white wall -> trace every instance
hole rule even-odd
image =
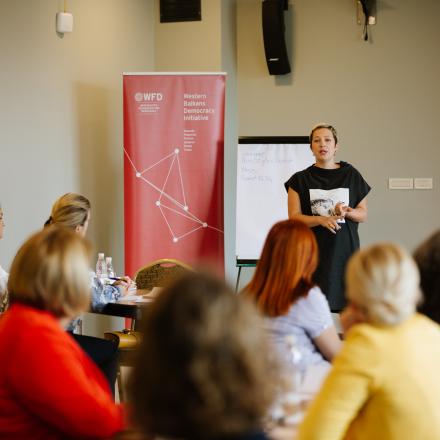
[[[221,66],[223,71],[227,72],[226,93],[225,122],[225,142],[224,146],[225,152],[224,160],[225,164],[224,177],[224,181],[225,241],[225,267],[226,277],[231,284],[235,284],[237,270],[235,266],[236,262],[235,239],[236,188],[236,179],[237,169],[236,165],[237,151],[238,128],[239,124],[238,118],[237,77],[237,31],[236,0],[222,0],[221,24],[222,34],[221,46],[222,62]]]
[[[365,43],[361,37],[362,26],[357,25],[355,0],[296,0],[291,2],[290,11],[286,14],[287,40],[291,50],[292,74],[279,77],[269,76],[265,62],[261,24],[261,0],[240,0],[237,4],[239,134],[244,136],[257,135],[307,135],[314,124],[321,121],[327,121],[335,125],[340,135],[339,158],[354,163],[374,189],[369,197],[369,221],[360,227],[361,242],[365,244],[380,240],[395,240],[411,249],[433,230],[440,226],[440,181],[439,177],[440,149],[438,145],[438,103],[440,99],[440,59],[439,55],[440,31],[437,20],[440,15],[440,2],[433,0],[390,0],[378,2],[377,25],[371,28],[371,40]],[[391,191],[387,189],[387,177],[434,177],[434,191]]]
[[[6,227],[4,240],[0,243],[0,262],[7,270],[18,247],[29,234],[40,228],[49,215],[52,204],[58,196],[70,191],[83,193],[92,201],[92,219],[88,236],[97,250],[113,255],[116,269],[121,272],[123,268],[123,257],[122,72],[152,70],[153,58],[154,0],[75,0],[67,3],[74,17],[74,32],[60,37],[55,30],[55,15],[62,7],[62,1],[48,0],[0,0],[0,198],[5,214]],[[110,323],[97,326],[96,321],[88,319],[86,323],[86,332],[100,334]]]
[[[388,0],[378,4],[377,25],[371,29],[372,40],[366,44],[361,38],[361,27],[356,24],[354,0],[295,0],[286,15],[293,74],[276,78],[268,75],[264,59],[261,26],[261,0],[202,0],[202,22],[159,24],[158,0],[73,0],[68,3],[75,17],[74,32],[61,38],[55,32],[55,14],[62,4],[62,0],[0,0],[0,197],[6,216],[6,234],[0,245],[0,262],[7,269],[18,246],[29,233],[39,228],[48,215],[53,200],[66,191],[78,191],[87,195],[93,203],[93,216],[89,235],[96,248],[114,256],[117,270],[122,271],[123,258],[122,94],[122,71],[175,70],[223,70],[228,73],[225,154],[225,223],[226,263],[228,278],[234,280],[236,135],[306,135],[315,122],[324,120],[334,123],[340,132],[340,158],[351,162],[360,169],[373,188],[369,201],[370,215],[368,222],[360,228],[363,244],[385,239],[396,240],[411,248],[439,224],[439,150],[436,140],[437,104],[440,100],[440,60],[438,56],[440,3],[434,0]],[[389,177],[434,177],[434,191],[389,191],[385,185]]]
[[[236,272],[235,263],[235,221],[236,151],[238,127],[237,101],[236,20],[236,0],[201,0],[202,21],[175,23],[160,23],[158,14],[156,17],[155,40],[155,71],[187,71],[191,72],[200,71],[227,72],[226,87],[225,158],[224,188],[225,232],[225,262],[226,276],[232,283],[235,279]]]
[[[152,70],[153,57],[154,1],[138,0],[76,0],[67,3],[74,17],[74,32],[60,37],[55,30],[55,15],[63,2],[51,0],[0,0],[0,198],[6,217],[5,237],[0,246],[0,260],[7,269],[19,244],[32,232],[40,228],[49,215],[52,204],[57,197],[68,191],[82,192],[92,201],[92,219],[89,236],[96,248],[114,256],[116,268],[123,271],[122,77],[122,71]]]
[[[221,0],[201,0],[202,21],[159,23],[159,12],[156,15],[155,40],[155,55],[154,62],[156,71],[169,72],[180,71],[184,72],[219,71],[221,63]],[[159,0],[156,0],[156,10],[159,10]]]

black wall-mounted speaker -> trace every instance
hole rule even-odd
[[[171,22],[196,21],[201,21],[201,0],[160,0],[160,22],[164,23]]]
[[[291,69],[288,57],[285,37],[284,10],[288,9],[288,0],[263,0],[262,5],[262,21],[264,45],[266,60],[270,75],[280,75],[290,73]]]

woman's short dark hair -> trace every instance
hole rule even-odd
[[[413,255],[420,272],[420,285],[423,295],[423,300],[419,307],[419,311],[438,323],[440,323],[440,230],[438,230],[422,243],[415,251]]]
[[[270,375],[273,361],[268,354],[265,337],[257,311],[249,300],[233,293],[224,283],[206,274],[188,274],[164,291],[146,313],[144,325],[144,337],[129,387],[132,399],[135,418],[145,433],[167,437],[199,439],[212,439],[237,435],[259,429],[273,397],[274,387]]]

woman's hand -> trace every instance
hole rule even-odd
[[[129,292],[132,287],[136,285],[135,284],[128,276],[125,276],[121,277],[113,283],[113,285],[119,287],[119,288],[121,292],[122,296],[126,296]]]
[[[348,212],[353,208],[351,208],[343,203],[344,202],[339,202],[335,205],[335,209],[334,210],[336,215],[342,217],[340,218],[345,218],[347,212]]]
[[[351,302],[342,312],[340,315],[340,322],[344,335],[353,325],[366,322],[366,317],[362,310],[356,305]]]
[[[341,228],[337,221],[343,218],[340,216],[329,216],[331,217],[320,216],[319,219],[319,224],[323,227],[327,229],[334,234],[336,234]]]

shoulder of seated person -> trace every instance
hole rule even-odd
[[[365,347],[373,347],[376,349],[392,349],[393,343],[398,335],[402,324],[389,326],[383,325],[376,325],[368,323],[360,323],[354,325],[346,334],[344,339],[346,344],[361,344]]]
[[[319,286],[315,285],[309,290],[307,294],[304,298],[310,297],[315,298],[326,298],[324,294]]]

